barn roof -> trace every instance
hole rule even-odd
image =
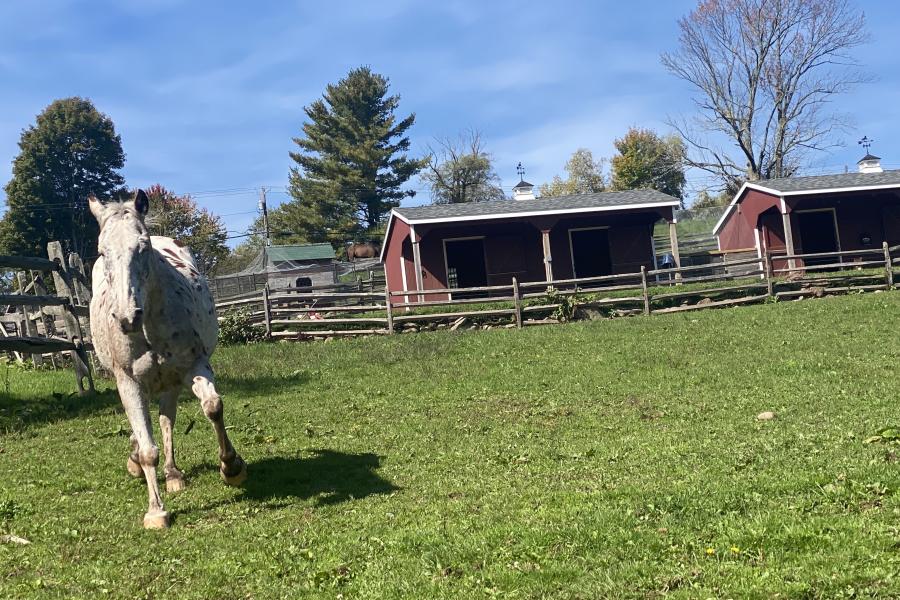
[[[800,193],[828,191],[841,191],[845,189],[865,188],[875,186],[900,186],[900,170],[886,170],[880,173],[861,173],[857,172],[826,175],[772,179],[752,182],[753,187],[784,193]]]
[[[723,213],[713,230],[713,235],[717,235],[727,221],[736,206],[742,200],[746,189],[753,189],[780,197],[863,191],[900,188],[900,170],[886,170],[879,173],[861,173],[857,172],[826,175],[770,179],[745,183]]]
[[[475,220],[558,214],[562,213],[625,210],[639,208],[654,208],[668,206],[680,206],[680,200],[671,196],[654,190],[647,189],[610,192],[587,193],[529,200],[508,200],[474,203],[449,204],[395,208],[392,213],[410,224],[423,223],[450,222],[460,220]]]
[[[265,248],[270,262],[314,260],[320,260],[335,259],[335,254],[334,249],[330,243],[317,243],[313,244],[272,246]]]

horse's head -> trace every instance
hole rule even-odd
[[[138,190],[132,199],[121,202],[113,202],[104,205],[92,195],[89,199],[89,207],[100,226],[98,248],[104,276],[108,284],[113,317],[119,324],[123,332],[127,334],[141,331],[151,265],[151,252],[150,235],[144,222],[149,206],[148,198],[142,190]]]

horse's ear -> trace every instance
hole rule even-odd
[[[138,189],[136,192],[133,200],[135,208],[139,214],[146,215],[149,210],[149,200],[146,194],[142,189]]]
[[[102,218],[105,208],[103,204],[92,194],[88,198],[89,209],[94,216],[98,223],[102,223]]]

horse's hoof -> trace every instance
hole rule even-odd
[[[231,464],[227,467],[223,463],[220,469],[220,474],[227,485],[235,487],[239,486],[244,483],[247,478],[247,468],[245,463],[239,455],[236,455]]]
[[[181,491],[185,489],[185,483],[183,477],[177,477],[166,478],[166,489],[167,493],[176,493]]]
[[[146,529],[164,529],[170,527],[170,517],[168,511],[160,511],[153,513],[149,512],[145,514],[143,521],[143,527]]]
[[[126,466],[128,472],[132,477],[137,478],[144,478],[144,473],[142,467],[135,461],[134,461],[130,455],[127,459]]]

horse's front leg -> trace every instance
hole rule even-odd
[[[211,368],[205,359],[198,362],[186,378],[186,383],[201,403],[201,407],[215,429],[219,446],[220,472],[224,480],[228,485],[239,486],[246,480],[247,474],[246,464],[234,448],[227,434],[224,422],[224,408],[220,397],[214,386],[214,378]]]
[[[183,473],[176,467],[174,452],[173,429],[176,420],[178,389],[162,391],[159,402],[160,410],[159,419],[164,451],[164,469],[166,484],[166,492],[173,493],[183,490],[185,485]]]
[[[138,383],[127,374],[119,373],[116,378],[120,398],[132,429],[135,446],[132,456],[143,472],[148,492],[148,509],[144,517],[143,524],[145,528],[156,529],[168,527],[170,523],[169,515],[165,510],[159,492],[156,470],[159,460],[159,451],[153,439],[148,405],[145,394]]]

